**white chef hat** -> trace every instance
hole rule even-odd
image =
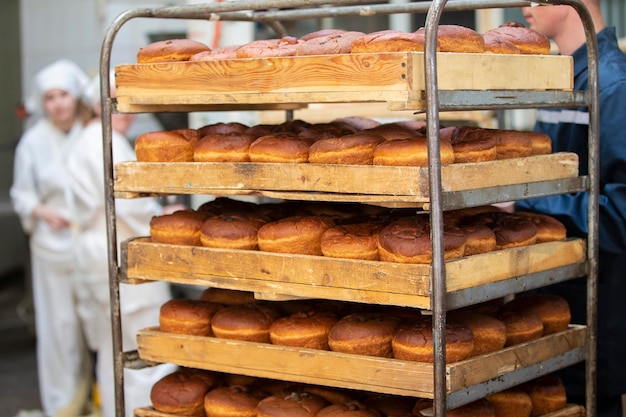
[[[75,98],[80,98],[84,87],[88,81],[88,77],[78,65],[71,61],[66,59],[61,59],[41,69],[34,77],[31,94],[25,102],[26,109],[29,114],[43,114],[43,97],[46,92],[56,88],[67,92]]]
[[[82,93],[82,98],[83,102],[93,109],[100,105],[101,101],[100,83],[100,79],[99,75],[97,75],[88,81]],[[115,73],[112,69],[109,74],[110,91],[114,96],[115,86]]]

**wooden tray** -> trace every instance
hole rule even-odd
[[[579,405],[572,404],[568,404],[563,409],[541,416],[542,417],[584,417],[584,407]],[[186,416],[164,413],[158,411],[151,407],[146,407],[142,408],[134,409],[134,416],[137,417],[186,417]]]
[[[429,200],[428,167],[404,167],[348,165],[253,163],[175,163],[123,162],[116,164],[114,189],[117,197],[130,197],[136,194],[148,193],[165,194],[225,194],[233,191],[242,193],[256,191],[260,194],[265,190],[270,192],[320,193],[350,195],[358,201],[367,202],[366,196],[371,200],[425,202]],[[477,163],[450,164],[441,167],[443,193],[570,178],[578,176],[578,155],[571,153],[552,154]]]
[[[423,91],[425,85],[424,54],[420,52],[400,52],[396,53],[352,54],[272,58],[236,59],[217,61],[121,65],[116,67],[117,110],[128,112],[145,110],[140,106],[219,104],[233,105],[330,102],[369,102],[424,103]],[[573,86],[573,62],[571,57],[546,55],[510,55],[455,53],[438,53],[437,58],[438,90],[571,90]]]
[[[434,397],[433,364],[309,349],[289,347],[208,337],[181,335],[160,332],[157,327],[138,331],[137,338],[139,356],[148,363],[172,363],[182,366],[259,377],[392,394],[429,398]],[[446,365],[447,392],[452,393],[505,375],[530,366],[540,366],[544,362],[575,351],[583,353],[587,329],[583,326],[572,326],[567,330],[529,342],[509,347],[487,354]],[[529,380],[542,374],[538,373],[528,374]],[[551,372],[545,368],[542,373]]]
[[[290,295],[296,297],[321,298],[370,303],[400,305],[429,309],[431,305],[431,265],[422,265],[375,261],[353,260],[317,256],[285,254],[245,250],[234,250],[154,243],[148,238],[138,238],[122,243],[122,275],[129,281],[148,280],[167,281],[188,284],[231,288],[252,291],[263,294]],[[523,247],[500,250],[446,261],[446,284],[448,293],[473,288],[540,271],[548,271],[562,266],[584,262],[586,251],[585,240],[572,238],[564,241],[544,243]],[[267,295],[259,298],[273,299]]]

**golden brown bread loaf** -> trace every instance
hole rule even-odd
[[[495,211],[486,211],[464,219],[465,224],[473,224],[486,225],[494,231],[496,238],[496,249],[503,249],[531,245],[537,242],[537,227],[529,218],[512,213],[503,212],[494,210]]]
[[[369,408],[364,404],[356,400],[341,404],[333,404],[326,407],[319,411],[316,417],[381,417],[381,414],[373,408]]]
[[[485,48],[485,53],[508,54],[520,54],[520,49],[515,45],[511,42],[506,39],[496,32],[490,31],[484,33],[483,36]]]
[[[511,43],[517,47],[521,54],[550,54],[550,42],[546,36],[517,22],[510,21],[486,32],[485,35],[498,37]]]
[[[543,323],[543,335],[547,335],[566,330],[571,322],[571,314],[569,305],[565,298],[555,294],[541,293],[525,293],[517,296],[503,306],[503,309],[517,311],[528,311],[537,315]]]
[[[284,132],[259,137],[251,143],[248,150],[249,156],[251,162],[295,163],[302,163],[308,161],[310,142],[303,139],[296,134]]]
[[[259,402],[266,396],[265,392],[255,389],[248,385],[228,385],[230,386],[218,387],[211,390],[205,395],[203,404],[204,410],[207,417],[256,417],[257,413],[256,409]]]
[[[308,39],[298,45],[296,49],[296,55],[300,56],[313,55],[344,54],[350,53],[352,49],[352,44],[355,39],[365,35],[363,32],[353,31],[342,31],[314,37]]]
[[[424,137],[413,137],[415,138],[404,139],[388,140],[379,144],[374,148],[373,155],[373,165],[400,166],[428,166],[428,140]],[[440,141],[440,161],[442,165],[450,164],[454,162],[454,151],[451,143],[447,141]]]
[[[496,136],[496,159],[500,160],[504,159],[528,157],[532,154],[532,136],[531,132],[513,130],[499,129],[493,129],[492,131]]]
[[[376,134],[382,136],[385,140],[406,139],[412,139],[417,136],[424,137],[424,135],[401,124],[396,122],[380,124],[376,126],[365,129],[363,133],[371,133]]]
[[[241,134],[245,134],[249,127],[243,123],[237,122],[220,122],[208,124],[197,129],[199,132],[201,137],[214,134],[222,135]]]
[[[193,162],[193,157],[194,147],[198,137],[185,135],[180,131],[156,131],[144,133],[138,136],[134,145],[136,156],[138,162]]]
[[[364,35],[353,40],[351,53],[365,53],[388,52],[407,52],[409,51],[420,52],[424,51],[425,38],[423,33],[415,32],[405,32],[397,30],[383,30]]]
[[[200,231],[200,238],[202,246],[214,248],[253,250],[258,249],[258,231],[263,225],[267,223],[268,219],[250,212],[232,212],[210,217],[203,222]]]
[[[219,380],[214,374],[206,371],[187,369],[180,369],[162,378],[153,385],[150,394],[151,402],[156,411],[170,414],[196,417],[200,417],[204,415],[204,396],[209,390],[218,384]]]
[[[394,221],[384,227],[378,235],[378,245],[380,260],[391,262],[414,263],[427,264],[432,261],[432,244],[430,238],[430,225],[426,216],[411,216]],[[465,234],[457,227],[444,225],[443,235],[444,243],[444,259],[453,259],[464,255],[466,239]]]
[[[194,146],[194,153],[193,158],[195,162],[249,162],[249,147],[256,138],[250,135],[234,133],[232,134],[209,134],[200,139]]]
[[[190,57],[188,61],[211,61],[229,59],[237,58],[236,50],[242,45],[234,45],[230,46],[213,48],[209,51],[202,51],[195,54]]]
[[[323,256],[321,248],[321,236],[328,229],[334,225],[332,220],[324,216],[313,216],[301,215],[288,217],[267,223],[260,228],[258,232],[258,241],[259,249],[263,251],[284,253],[314,255]]]
[[[205,336],[212,336],[211,323],[211,319],[216,312],[223,307],[222,305],[201,300],[179,299],[174,299],[166,302],[160,307],[159,322],[161,331],[172,333]]]
[[[315,417],[319,411],[323,409],[327,404],[326,400],[316,395],[305,392],[292,392],[288,394],[278,394],[267,397],[260,401],[257,406],[257,417]]]
[[[329,346],[332,351],[370,356],[387,357],[392,357],[391,341],[398,326],[400,321],[397,317],[371,312],[369,313],[356,313],[350,314],[340,319],[329,332],[328,339]]]
[[[303,42],[303,41],[291,36],[286,36],[279,39],[258,40],[250,42],[240,46],[236,51],[237,58],[264,58],[279,57],[292,56],[296,55],[297,46]]]
[[[219,338],[258,342],[265,343],[270,343],[269,329],[273,321],[279,317],[279,313],[274,309],[264,304],[256,303],[248,303],[250,304],[233,305],[225,307],[214,314],[211,325],[214,335]]]
[[[495,160],[497,155],[496,150],[497,139],[491,130],[468,126],[460,126],[458,127],[446,128],[442,129],[440,134],[442,139],[448,135],[447,129],[450,130],[449,135],[454,153],[454,163],[461,163],[478,162]]]
[[[200,229],[204,221],[208,218],[210,214],[205,212],[189,210],[181,210],[174,213],[151,217],[150,225],[150,237],[153,242],[184,245],[201,246],[201,238]]]
[[[505,346],[507,333],[506,332],[506,325],[500,320],[494,317],[484,314],[475,313],[466,311],[451,311],[448,318],[452,322],[457,322],[463,324],[471,330],[474,338],[474,347],[471,356],[476,356],[495,351],[501,349]]]
[[[186,61],[193,55],[201,52],[211,50],[208,46],[200,42],[188,39],[170,39],[172,40],[157,41],[139,49],[137,55],[137,63],[144,63],[167,62]]]
[[[304,310],[285,317],[278,318],[270,325],[269,332],[271,343],[278,345],[316,349],[323,350],[329,350],[328,341],[328,334],[337,321],[337,317],[329,313],[313,310]]]
[[[507,335],[505,346],[509,346],[534,340],[540,338],[543,333],[543,324],[540,318],[534,313],[530,311],[518,311],[503,308],[501,312],[497,316],[497,318],[503,321],[506,327]]]
[[[378,243],[378,235],[384,226],[382,223],[370,223],[358,223],[335,226],[328,229],[322,234],[320,242],[322,252],[324,256],[340,258],[371,260],[379,260]]]
[[[523,390],[516,387],[488,395],[486,398],[494,407],[495,411],[495,417],[530,417],[532,409],[532,402],[530,396]]]
[[[532,405],[531,417],[535,417],[542,416],[561,409],[565,407],[567,402],[566,390],[560,378],[553,375],[545,375],[518,386],[530,396]]]
[[[443,52],[483,53],[485,49],[483,36],[472,29],[458,25],[443,24],[438,27],[437,33],[438,51]],[[425,28],[420,28],[417,32],[425,33]]]
[[[373,152],[376,145],[385,141],[382,136],[371,133],[362,132],[335,138],[320,139],[314,142],[309,149],[309,162],[323,164],[343,164],[366,165],[371,165],[373,160]]]
[[[433,363],[434,358],[433,353],[434,346],[432,328],[432,320],[425,318],[415,320],[406,322],[399,327],[392,340],[393,356],[397,359],[422,362]],[[446,345],[445,350],[447,363],[456,362],[470,357],[474,348],[474,337],[470,328],[458,323],[446,323]]]
[[[565,240],[567,232],[565,226],[560,221],[553,217],[544,214],[528,212],[516,212],[515,214],[520,216],[527,217],[534,223],[537,228],[537,232],[536,243],[540,243],[547,242]]]

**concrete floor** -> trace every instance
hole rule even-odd
[[[32,326],[32,311],[27,287],[21,271],[12,271],[0,277],[0,417],[14,417],[21,411],[24,416],[24,411],[37,410],[41,408],[39,397],[37,374],[36,351],[36,342],[34,330]]]

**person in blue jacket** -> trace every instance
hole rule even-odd
[[[600,114],[599,133],[600,166],[599,173],[600,190],[599,201],[599,247],[597,377],[597,400],[598,416],[622,417],[621,398],[626,392],[626,303],[623,298],[626,293],[626,56],[619,48],[614,28],[605,26],[598,0],[583,0],[593,19],[596,31],[599,51],[599,110]],[[574,62],[574,90],[588,89],[588,65],[585,33],[578,13],[570,6],[538,6],[522,8],[529,26],[553,40],[562,55],[572,55]],[[554,151],[574,152],[579,155],[579,175],[588,175],[588,144],[589,114],[586,108],[572,109],[547,109],[538,111],[535,130],[547,133],[551,137]],[[518,201],[515,210],[544,213],[557,218],[565,224],[570,236],[586,237],[587,232],[588,192],[582,192]],[[586,283],[584,279],[577,279],[546,288],[567,298],[572,312],[572,322],[586,323]],[[569,400],[584,404],[585,388],[584,363],[566,369],[559,374],[565,385]]]

